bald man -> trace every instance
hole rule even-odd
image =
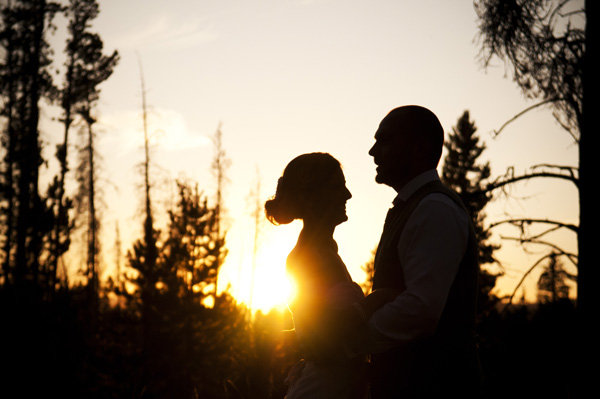
[[[386,219],[375,259],[374,292],[381,289],[396,290],[400,294],[372,314],[367,323],[369,348],[373,369],[371,395],[373,399],[390,398],[478,397],[480,386],[479,368],[474,335],[478,272],[477,247],[470,217],[457,194],[442,184],[436,170],[443,148],[443,129],[437,117],[429,110],[423,107],[411,105],[394,109],[382,120],[375,134],[375,142],[369,152],[377,166],[376,182],[392,187],[397,193]]]

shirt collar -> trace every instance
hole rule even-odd
[[[412,194],[413,194],[420,188],[431,181],[440,180],[439,176],[436,169],[430,169],[420,174],[415,177],[402,187],[393,201],[394,206],[395,205],[400,202],[404,202],[408,200]]]

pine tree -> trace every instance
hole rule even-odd
[[[191,397],[193,375],[190,370],[197,366],[200,355],[213,350],[214,341],[218,341],[212,326],[223,324],[218,320],[206,321],[209,310],[205,303],[213,299],[218,267],[217,260],[223,257],[224,241],[214,242],[217,226],[216,209],[209,206],[207,200],[197,187],[183,182],[177,182],[178,192],[178,201],[174,209],[168,212],[169,220],[165,240],[158,240],[159,236],[155,235],[157,255],[153,268],[149,268],[145,257],[147,252],[143,239],[136,242],[133,249],[128,255],[130,267],[136,270],[137,275],[129,281],[135,285],[134,300],[141,310],[143,334],[144,377],[152,394],[169,392],[178,397]],[[177,362],[184,371],[173,374],[171,364]],[[199,328],[210,332],[210,336],[198,337]],[[172,393],[173,387],[177,387],[177,393]],[[197,345],[201,339],[204,345]]]
[[[41,197],[38,188],[40,167],[43,162],[38,128],[40,115],[39,103],[42,98],[54,99],[56,92],[49,69],[51,53],[46,39],[53,18],[60,8],[57,3],[40,0],[34,1],[17,0],[1,4],[0,47],[5,56],[0,65],[0,94],[3,100],[1,114],[6,120],[3,131],[4,161],[1,191],[4,228],[3,235],[3,280],[12,284],[24,295],[29,295],[23,291],[24,286],[44,287],[48,285],[41,255],[44,240],[51,228],[52,218],[45,199]]]
[[[63,107],[72,106],[75,113],[79,116],[81,121],[80,132],[83,143],[80,147],[79,156],[79,163],[77,167],[77,179],[79,183],[79,189],[77,194],[79,214],[86,217],[85,231],[86,239],[86,266],[84,272],[88,282],[88,288],[92,299],[97,297],[99,288],[99,270],[98,257],[100,250],[99,236],[100,226],[100,217],[97,204],[98,200],[97,178],[98,160],[95,141],[96,137],[95,125],[97,118],[94,114],[100,91],[98,86],[111,76],[119,60],[118,52],[114,51],[109,55],[103,54],[103,43],[99,35],[89,32],[88,28],[91,21],[97,16],[99,11],[96,0],[70,0],[68,12],[71,17],[69,28],[71,36],[67,49],[72,65],[68,65],[71,69],[71,86],[66,88],[67,92],[63,96]],[[68,127],[65,120],[65,145]],[[65,117],[72,111],[65,110]],[[67,101],[67,95],[72,97]]]
[[[549,255],[548,262],[540,276],[537,283],[538,293],[538,301],[555,303],[560,299],[564,299],[568,298],[570,289],[566,282],[569,280],[574,280],[577,278],[564,270],[564,267],[562,263],[559,259],[559,254],[553,252]]]
[[[175,270],[185,297],[190,301],[202,303],[213,296],[220,263],[223,257],[224,238],[215,239],[218,226],[217,209],[209,207],[206,199],[199,190],[197,186],[193,187],[186,183],[179,181],[177,183],[179,195],[178,203],[174,210],[169,211],[169,222],[168,237],[164,244],[160,264],[165,265],[164,270]],[[174,283],[164,280],[167,285]]]
[[[360,285],[366,296],[372,291],[374,275],[375,271],[374,266],[375,260],[375,256],[377,248],[374,248],[372,251],[371,257],[366,263],[361,266],[361,270],[365,273],[365,279]]]
[[[135,290],[132,295],[128,295],[132,301],[133,306],[138,308],[142,327],[142,344],[143,368],[142,372],[145,382],[150,383],[155,379],[157,367],[154,363],[161,356],[156,352],[161,348],[160,336],[161,316],[160,312],[161,296],[164,284],[161,278],[165,274],[158,268],[157,261],[159,254],[158,240],[160,236],[160,231],[154,228],[153,206],[151,197],[152,187],[150,176],[151,161],[147,117],[146,90],[141,61],[138,59],[139,64],[142,102],[142,117],[144,140],[144,159],[141,165],[143,178],[144,200],[144,207],[143,234],[141,238],[135,241],[132,248],[127,254],[128,266],[135,271],[135,275],[127,280],[135,286]]]
[[[486,215],[483,210],[491,199],[491,195],[484,190],[486,180],[490,175],[490,169],[489,162],[483,163],[478,163],[479,158],[485,149],[485,144],[480,142],[476,133],[477,129],[474,122],[470,120],[469,111],[464,111],[449,135],[444,145],[447,151],[442,169],[441,180],[449,187],[456,191],[462,199],[473,222],[478,246],[479,261],[483,265],[488,265],[496,262],[492,253],[499,247],[488,242],[491,233],[484,225]],[[479,307],[481,311],[488,311],[498,300],[491,293],[496,281],[497,276],[484,269],[480,273],[479,283],[480,287]]]
[[[62,254],[68,249],[73,222],[69,215],[69,210],[72,206],[72,200],[65,195],[65,179],[69,169],[68,164],[69,134],[71,126],[76,122],[76,116],[87,128],[84,149],[80,154],[80,162],[77,169],[87,177],[79,176],[79,209],[83,210],[81,202],[85,202],[88,206],[85,212],[88,216],[88,253],[85,272],[95,292],[97,288],[98,218],[96,214],[94,179],[95,175],[94,150],[93,109],[99,97],[98,85],[110,77],[119,59],[118,53],[114,51],[110,56],[102,54],[103,43],[98,34],[89,32],[90,22],[98,16],[99,8],[96,0],[70,0],[65,10],[68,21],[68,37],[65,51],[67,55],[64,83],[59,95],[62,110],[63,140],[57,147],[56,155],[60,169],[49,189],[49,196],[53,201],[53,209],[55,220],[53,235],[49,250],[51,278],[55,279],[59,260]]]

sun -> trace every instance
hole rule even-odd
[[[250,277],[251,290],[247,304],[255,311],[259,310],[263,312],[267,312],[274,308],[284,309],[294,295],[294,289],[293,282],[286,273],[285,268],[285,264],[287,256],[295,244],[296,238],[293,233],[279,225],[276,231],[266,231],[263,237],[262,243],[256,254],[256,259],[252,268],[254,272]]]

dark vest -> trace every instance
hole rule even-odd
[[[446,303],[434,334],[418,341],[380,354],[372,354],[373,372],[372,395],[374,399],[399,397],[408,398],[451,397],[454,392],[461,397],[477,397],[475,392],[479,387],[479,370],[474,338],[474,330],[479,266],[477,258],[477,245],[472,224],[469,221],[469,237],[466,251],[450,289]],[[415,192],[403,206],[390,210],[375,257],[375,271],[372,289],[385,288],[406,289],[403,273],[403,267],[397,255],[397,245],[407,220],[422,199],[427,195],[433,193],[441,193],[449,197],[466,212],[463,203],[457,194],[437,180],[426,184]]]

